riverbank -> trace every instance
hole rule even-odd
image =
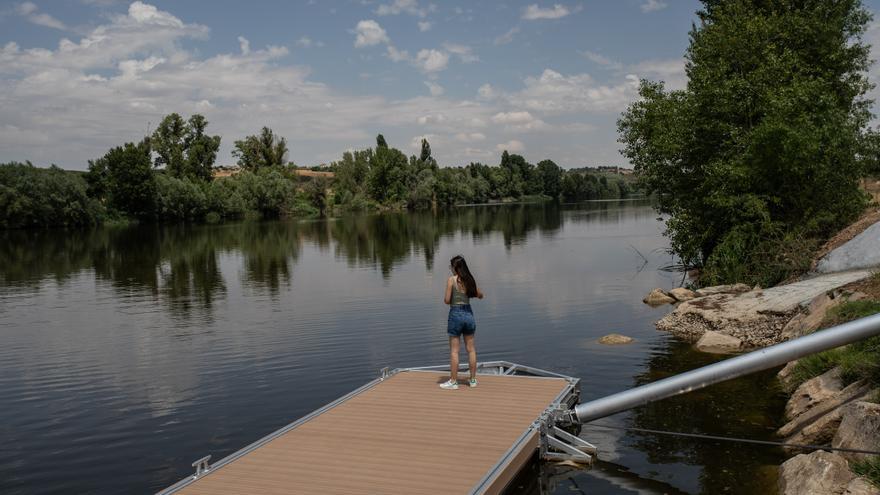
[[[880,273],[875,265],[877,234],[880,229],[880,210],[873,209],[829,241],[820,251],[814,267],[835,266],[845,271],[826,273],[767,289],[737,285],[704,288],[694,292],[679,288],[665,293],[657,289],[646,299],[647,303],[679,303],[675,309],[656,323],[657,328],[694,343],[697,350],[716,353],[733,353],[762,347],[793,339],[835,325],[880,312]],[[787,453],[794,456],[779,467],[779,493],[784,494],[880,494],[880,457],[849,450],[880,451],[880,336],[805,358],[788,364],[779,373],[780,386],[790,395],[784,414],[785,423],[776,433],[787,444],[827,446],[841,451],[788,449]]]

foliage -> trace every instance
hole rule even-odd
[[[842,379],[848,384],[865,378],[876,385],[880,385],[880,337],[873,337],[868,339],[839,348],[808,356],[798,360],[789,382],[794,387],[835,367],[840,367]],[[880,301],[863,300],[846,302],[830,310],[823,324],[838,324],[875,314],[880,313]]]
[[[157,174],[156,178],[157,192],[157,213],[162,219],[186,220],[202,219],[208,210],[207,196],[204,187],[201,182],[195,182],[186,178],[182,179],[164,174]]]
[[[270,128],[263,127],[260,134],[248,136],[234,143],[235,148],[232,153],[238,160],[238,165],[246,170],[254,171],[264,168],[285,165],[288,150],[285,138],[274,134]]]
[[[154,162],[157,167],[164,166],[167,173],[172,176],[178,178],[187,177],[208,180],[212,179],[212,169],[221,141],[220,136],[209,136],[204,133],[208,123],[202,115],[198,114],[192,115],[186,123],[178,113],[172,113],[164,118],[153,134],[151,140],[152,148],[158,155]]]
[[[860,461],[856,461],[851,464],[851,468],[853,472],[868,479],[875,487],[880,488],[880,456],[873,456]]]
[[[869,102],[863,96],[870,86],[866,78],[868,47],[860,40],[870,16],[858,0],[835,2],[759,2],[752,0],[705,1],[686,54],[687,90],[666,91],[662,82],[641,81],[640,100],[630,105],[618,123],[624,153],[634,165],[648,191],[657,193],[659,212],[669,216],[666,229],[673,249],[687,265],[708,264],[719,247],[724,259],[755,263],[761,257],[750,249],[765,249],[759,240],[784,238],[796,228],[805,237],[825,236],[857,215],[865,203],[857,182],[861,165],[858,155],[864,147]],[[720,268],[718,280],[753,282],[754,269],[740,273]]]
[[[29,162],[25,163],[12,162],[0,165],[0,228],[44,227],[49,226],[82,226],[95,224],[100,221],[104,213],[101,205],[87,195],[87,185],[81,174],[66,172],[55,166],[45,169],[35,167]]]
[[[89,171],[86,175],[86,179],[89,183],[89,189],[97,199],[104,202],[112,209],[122,214],[133,218],[142,219],[152,218],[156,211],[156,183],[150,157],[151,150],[149,140],[145,139],[139,144],[129,143],[111,149],[101,158],[89,162]]]

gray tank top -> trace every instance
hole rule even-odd
[[[451,298],[450,305],[469,305],[469,298],[465,292],[459,290],[459,285],[457,277],[453,280],[453,285]]]

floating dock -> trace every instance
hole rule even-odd
[[[441,390],[438,385],[449,378],[449,366],[383,370],[377,379],[211,465],[207,456],[193,463],[197,473],[158,493],[162,495],[204,495],[320,493],[325,494],[499,494],[532,457],[590,463],[596,448],[559,427],[564,422],[562,416],[579,402],[579,379],[499,360],[478,365],[478,387],[468,388],[466,367],[462,366],[459,390]]]

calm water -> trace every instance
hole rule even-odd
[[[651,309],[639,301],[653,286],[674,287],[679,276],[657,269],[671,262],[655,213],[644,203],[606,202],[567,206],[523,205],[467,207],[444,213],[355,216],[330,221],[239,223],[210,226],[141,227],[80,232],[0,232],[0,493],[151,493],[191,473],[190,462],[207,454],[222,457],[374,378],[380,368],[442,364],[447,359],[443,297],[449,257],[464,254],[487,297],[475,305],[479,359],[503,359],[581,377],[584,399],[595,398],[711,362],[715,358],[695,352],[652,326],[669,308]],[[589,471],[535,464],[518,479],[516,493],[636,493],[773,493],[778,450],[588,427],[581,434],[600,447],[603,461]],[[601,420],[606,425],[769,438],[783,401],[772,385],[772,374],[764,374]],[[594,340],[611,331],[636,337],[633,345],[606,348]]]

